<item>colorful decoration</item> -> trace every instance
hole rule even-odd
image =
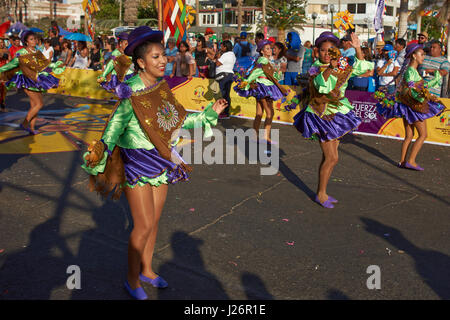
[[[186,28],[187,29],[189,29],[192,25],[195,19],[196,10],[191,6],[189,5],[186,6],[187,13],[185,18]]]
[[[166,43],[169,37],[173,37],[177,40],[177,45],[182,41],[186,39],[186,31],[190,26],[193,21],[189,14],[193,12],[193,8],[185,4],[185,0],[167,0],[165,1],[158,1],[158,6],[157,8],[159,12],[160,26],[162,26],[162,30],[164,33],[164,40]]]
[[[438,12],[440,11],[434,10],[424,10],[420,12],[421,17],[422,16],[425,16],[438,17],[440,13]]]
[[[87,21],[88,32],[92,39],[94,39],[95,31],[95,25],[93,21],[93,15],[100,10],[100,8],[97,2],[97,0],[84,0],[82,4],[83,11],[85,12],[85,18]]]
[[[345,32],[349,29],[354,29],[354,25],[352,24],[354,20],[353,15],[347,10],[345,11],[339,12],[333,17],[335,26],[338,30],[341,29]]]

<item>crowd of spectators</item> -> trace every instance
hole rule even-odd
[[[250,39],[245,31],[232,38],[229,34],[223,33],[221,42],[215,42],[214,31],[208,27],[203,35],[199,34],[193,38],[177,43],[174,38],[169,38],[166,44],[166,54],[168,61],[165,73],[166,76],[214,78],[218,81],[221,89],[228,90],[231,75],[237,71],[247,70],[260,55],[256,50],[258,42],[264,39],[264,34],[256,33],[254,39]],[[62,37],[56,24],[51,26],[47,38],[38,35],[39,41],[37,48],[42,51],[46,58],[54,62],[62,61],[63,65],[68,67],[84,69],[102,70],[117,45],[117,40],[113,37],[99,36],[92,42],[70,41]],[[404,39],[398,39],[393,42],[387,41],[370,45],[366,42],[362,43],[365,59],[374,63],[374,70],[360,76],[351,78],[348,89],[373,92],[381,87],[390,93],[394,92],[398,81],[393,81],[400,71],[405,60],[405,50],[407,43]],[[277,71],[282,84],[291,85],[298,85],[297,75],[306,75],[317,57],[317,53],[312,43],[308,41],[302,44],[297,32],[290,32],[287,36],[287,41],[271,38],[267,39],[272,42],[273,55],[271,62]],[[429,41],[427,32],[423,32],[418,35],[417,41],[423,44],[427,54],[424,64],[419,67],[419,71],[426,81],[432,78],[436,70],[442,75],[441,88],[431,88],[432,93],[439,96],[446,93],[446,89],[450,67],[450,63],[442,53],[444,48],[438,40]],[[1,63],[12,59],[21,47],[19,35],[13,35],[9,40],[6,49],[4,41],[0,46]],[[353,63],[356,53],[351,44],[350,35],[341,38],[341,54],[349,59],[349,63]],[[224,96],[229,96],[229,93],[223,92]]]

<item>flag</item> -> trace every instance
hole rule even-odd
[[[385,0],[378,0],[376,6],[376,10],[374,20],[374,27],[376,32],[379,33],[383,28],[383,16],[385,8]]]

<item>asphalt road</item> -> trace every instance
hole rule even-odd
[[[235,300],[240,299],[276,300],[343,299],[450,299],[450,221],[449,172],[450,151],[448,147],[425,144],[417,160],[426,171],[420,172],[396,168],[401,141],[354,135],[347,135],[341,143],[339,164],[335,169],[329,182],[329,194],[340,200],[335,209],[329,210],[320,207],[312,201],[317,185],[317,168],[322,156],[317,142],[304,140],[292,126],[274,124],[280,134],[278,174],[260,175],[261,164],[230,164],[195,165],[189,181],[170,186],[167,200],[160,223],[153,269],[168,281],[170,287],[161,291],[143,284],[150,299],[176,300],[193,299]],[[130,299],[123,288],[127,267],[127,241],[132,226],[128,204],[123,196],[119,202],[104,201],[87,189],[87,175],[81,168],[83,150],[70,152],[0,155],[0,299],[102,299]],[[53,95],[45,95],[46,108],[68,108],[80,103],[100,103],[91,100]],[[15,110],[28,110],[27,100],[24,95],[9,92],[8,106]],[[81,289],[69,289],[66,284],[71,274],[66,271],[73,264],[81,270]],[[233,118],[219,123],[216,129],[251,128],[251,121]],[[380,289],[368,289],[367,282],[380,285]],[[377,266],[375,273],[368,266]],[[379,270],[378,282],[373,280]],[[1,125],[0,130],[12,130]]]

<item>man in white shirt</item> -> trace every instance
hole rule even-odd
[[[377,62],[376,69],[377,74],[379,78],[379,88],[385,88],[388,94],[393,94],[395,91],[395,82],[393,82],[394,78],[399,72],[400,66],[396,59],[389,56],[394,49],[392,45],[387,44],[383,47],[382,54],[382,58]]]
[[[229,119],[229,111],[231,104],[230,92],[233,81],[233,76],[234,74],[233,69],[236,62],[236,57],[233,51],[233,47],[230,40],[226,40],[221,43],[220,52],[220,57],[216,59],[216,79],[219,83],[220,90],[223,98],[227,101],[228,104],[224,111],[219,115],[219,119]]]

